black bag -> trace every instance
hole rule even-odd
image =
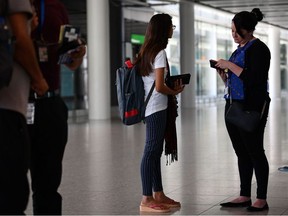
[[[8,86],[11,80],[13,68],[12,43],[11,45],[11,34],[8,27],[6,20],[6,16],[5,15],[7,11],[7,0],[0,0],[0,89],[5,86]]]
[[[230,105],[227,112],[225,116],[226,121],[238,127],[247,132],[251,132],[255,131],[259,124],[261,120],[266,104],[266,100],[262,109],[262,112],[260,113],[256,111],[247,111],[243,110],[243,105],[242,103],[233,101]]]

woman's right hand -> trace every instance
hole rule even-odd
[[[221,69],[217,69],[217,72],[225,84],[227,80],[227,72],[226,74],[225,70]]]

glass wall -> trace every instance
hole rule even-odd
[[[216,73],[215,69],[210,68],[209,61],[211,59],[218,59],[222,58],[227,60],[232,52],[233,46],[230,36],[231,37],[230,29],[218,25],[212,24],[197,20],[195,23],[195,54],[197,89],[197,97],[216,97],[221,94],[224,95],[224,90],[223,83],[220,77]]]
[[[195,31],[195,62],[196,84],[196,88],[197,102],[206,101],[214,101],[215,99],[222,98],[224,94],[224,86],[223,82],[219,76],[217,76],[215,69],[210,68],[209,59],[228,59],[237,46],[234,42],[231,35],[231,21],[233,17],[233,14],[228,13],[200,5],[195,4],[194,10],[195,16],[195,21],[194,25]],[[288,91],[287,58],[288,31],[286,30],[281,30],[280,55],[281,81],[281,91]],[[173,69],[176,73],[180,73],[179,58],[178,61],[180,50],[176,46],[180,44],[179,37],[180,32],[177,32],[177,34],[173,36],[173,43],[169,43],[167,49],[171,51],[169,56],[169,61],[176,65]],[[174,20],[179,21],[179,5],[168,5],[170,6],[155,7],[154,9],[159,12],[164,12],[172,15]],[[264,23],[258,23],[254,35],[258,37],[265,43],[268,45],[268,25]],[[175,54],[177,50],[177,56]]]
[[[228,59],[237,46],[234,42],[231,33],[231,21],[234,15],[232,14],[201,5],[195,4],[194,8],[195,20],[194,24],[195,32],[195,41],[194,45],[195,53],[195,66],[194,70],[196,74],[196,102],[214,101],[223,98],[225,86],[224,86],[223,82],[214,69],[210,68],[209,59]],[[181,33],[179,15],[179,4],[172,4],[174,5],[157,6],[153,7],[156,13],[169,13],[173,18],[173,24],[177,26],[173,36],[170,40],[166,49],[171,69],[172,75],[181,74],[180,61],[180,35]],[[281,90],[288,91],[287,58],[288,32],[287,30],[281,30],[280,52],[281,72]],[[259,38],[268,45],[268,34],[269,25],[264,23],[258,23],[254,35]]]

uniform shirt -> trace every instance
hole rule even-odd
[[[3,87],[0,91],[0,108],[4,109],[11,110],[18,112],[26,116],[27,105],[29,93],[30,85],[30,79],[28,75],[24,69],[16,62],[14,62],[13,67],[12,77],[10,83],[8,87]],[[30,18],[32,15],[32,11],[31,6],[29,0],[8,0],[8,15],[13,13],[22,12],[26,13]],[[27,26],[27,30],[29,31],[29,26]],[[25,53],[22,54],[25,55]]]
[[[41,0],[35,0],[35,6],[39,19],[39,25],[37,29],[33,32],[32,37],[34,41],[37,41],[36,45],[37,44],[41,43],[41,45],[47,46],[48,50],[48,62],[40,62],[40,67],[44,77],[49,85],[50,90],[56,90],[60,88],[60,65],[58,65],[58,53],[57,55],[59,37],[60,29],[61,25],[64,25],[69,23],[68,15],[67,11],[62,3],[58,0],[45,0],[44,20],[41,19],[42,15],[41,8]],[[38,53],[38,50],[35,51]]]
[[[156,78],[155,69],[160,68],[164,68],[164,75],[166,78],[167,72],[167,61],[166,54],[165,50],[161,50],[157,55],[152,66],[153,71],[147,76],[142,77],[144,83],[145,95],[145,100],[147,96],[148,95],[152,85]],[[157,112],[160,111],[167,109],[168,98],[167,95],[157,92],[155,88],[154,90],[147,105],[145,113],[145,117]]]

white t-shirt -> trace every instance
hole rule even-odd
[[[27,106],[29,94],[30,86],[30,78],[25,70],[16,62],[14,62],[12,76],[11,80],[8,87],[4,87],[0,89],[0,108],[3,109],[12,110],[21,113],[24,117],[26,114]],[[30,17],[32,17],[32,12],[31,5],[29,0],[8,0],[8,14],[11,14],[19,12],[25,12]],[[27,31],[30,31],[30,25],[27,26]],[[25,55],[24,51],[22,55]]]
[[[142,77],[144,83],[145,95],[145,100],[156,78],[155,69],[161,68],[165,68],[164,71],[164,77],[166,77],[167,73],[167,65],[166,54],[165,50],[161,50],[157,55],[155,58],[154,63],[152,66],[153,71],[147,76]],[[146,117],[150,115],[159,111],[165,110],[167,107],[168,100],[168,96],[164,94],[157,92],[155,88],[154,89],[154,90],[147,105],[145,113],[145,117]]]

